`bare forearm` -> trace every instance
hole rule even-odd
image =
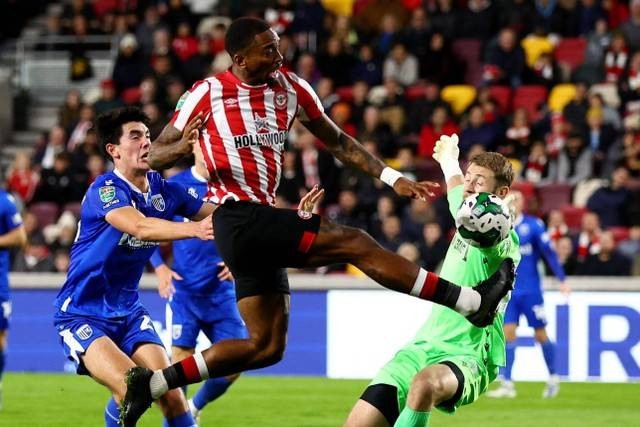
[[[197,237],[197,223],[193,222],[176,222],[150,217],[144,217],[137,222],[134,236],[138,239],[145,241],[153,241],[157,242],[177,240],[189,238]]]
[[[333,145],[327,145],[330,152],[343,163],[351,167],[362,171],[376,178],[378,178],[386,166],[383,161],[369,153],[358,141],[341,131],[337,138],[338,143]]]
[[[155,170],[159,170],[168,168],[172,166],[183,157],[191,153],[192,147],[182,139],[182,133],[169,124],[151,145],[148,162],[151,168]]]
[[[20,226],[5,234],[0,236],[0,248],[18,247],[26,245],[27,240],[26,233],[23,226]]]

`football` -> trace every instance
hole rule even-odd
[[[457,213],[456,218],[456,227],[462,238],[472,246],[481,247],[491,247],[506,238],[512,226],[511,217],[507,203],[494,194],[483,192],[472,195],[466,198]]]

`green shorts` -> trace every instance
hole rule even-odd
[[[437,408],[443,412],[454,413],[459,406],[469,404],[475,401],[482,393],[486,391],[489,384],[498,376],[498,366],[488,366],[476,357],[469,355],[454,355],[431,351],[413,345],[402,349],[380,370],[369,385],[386,384],[396,387],[397,391],[397,401],[400,412],[405,406],[410,386],[415,375],[428,366],[439,364],[455,365],[459,371],[456,376],[460,379],[461,373],[463,381],[461,392],[458,399],[441,403]]]

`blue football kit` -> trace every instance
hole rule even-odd
[[[246,338],[246,329],[237,309],[234,284],[229,280],[221,281],[217,277],[222,268],[222,260],[214,241],[203,241],[199,239],[186,239],[173,242],[173,262],[172,269],[181,276],[181,280],[172,279],[175,291],[169,303],[170,313],[168,313],[167,326],[171,325],[172,345],[185,348],[195,348],[198,335],[201,329],[205,335],[212,342],[228,339]],[[208,188],[206,179],[200,176],[193,167],[170,178],[170,182],[182,186],[194,199],[203,200],[207,194]],[[157,250],[150,260],[155,267],[164,262]],[[184,221],[182,216],[174,216],[173,221]]]
[[[171,220],[177,215],[191,217],[199,211],[203,202],[191,196],[178,184],[166,181],[157,172],[147,172],[149,192],[143,193],[116,170],[99,176],[88,190],[83,200],[76,239],[70,251],[70,264],[67,278],[54,302],[56,309],[54,319],[66,356],[76,364],[78,373],[87,373],[79,358],[95,339],[106,335],[129,357],[140,343],[162,343],[154,328],[148,313],[140,301],[138,291],[140,279],[151,256],[158,246],[157,242],[143,241],[117,229],[106,221],[105,216],[112,210],[131,205],[145,216]]]
[[[10,294],[8,276],[10,268],[10,254],[8,248],[0,248],[0,330],[6,330],[9,325],[9,319],[11,312]],[[0,235],[6,234],[22,225],[22,218],[16,206],[13,196],[4,190],[0,188]]]

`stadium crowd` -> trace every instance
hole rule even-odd
[[[22,202],[29,245],[14,255],[13,271],[66,271],[82,196],[92,181],[110,166],[98,149],[92,122],[97,114],[122,105],[140,105],[150,117],[152,139],[161,131],[184,92],[198,79],[226,69],[231,63],[224,49],[225,27],[238,15],[254,15],[266,19],[279,34],[285,68],[295,71],[316,90],[326,111],[336,123],[403,173],[418,179],[442,180],[439,168],[430,155],[440,134],[459,133],[462,157],[486,150],[497,151],[511,159],[519,177],[514,187],[526,196],[527,211],[544,218],[563,266],[569,275],[640,275],[640,0],[632,0],[628,5],[618,0],[467,0],[395,0],[160,1],[74,0],[49,7],[42,35],[74,35],[78,41],[70,47],[74,80],[91,77],[91,63],[83,37],[90,34],[110,35],[118,49],[111,78],[85,94],[71,89],[59,111],[57,125],[41,137],[34,152],[19,152],[6,176],[6,187]],[[440,195],[427,202],[399,200],[388,187],[340,166],[312,134],[295,124],[289,135],[277,202],[281,206],[295,206],[302,194],[317,184],[325,188],[324,213],[335,222],[366,229],[380,244],[434,271],[443,260],[453,228],[445,197]],[[351,267],[330,268],[357,274]],[[45,41],[37,49],[49,49]]]

